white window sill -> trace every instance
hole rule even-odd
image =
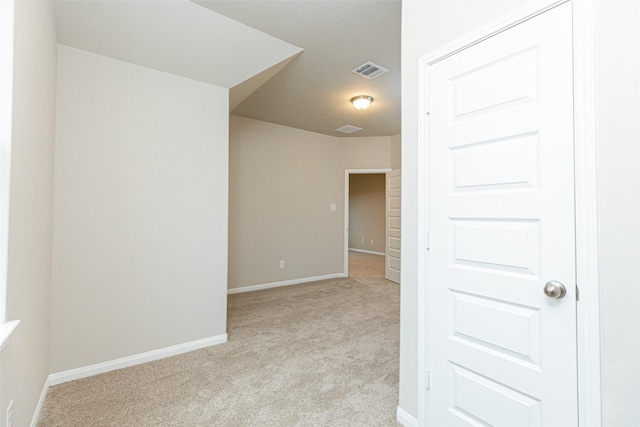
[[[20,320],[13,320],[15,321],[10,321],[0,324],[0,352],[2,351],[9,340],[10,337],[20,322]]]

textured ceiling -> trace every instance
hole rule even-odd
[[[252,93],[233,110],[234,114],[265,121],[336,136],[345,136],[332,130],[348,124],[365,129],[351,136],[385,136],[400,133],[400,34],[401,0],[348,0],[242,1],[196,0],[198,4],[299,47],[305,50]],[[351,73],[352,69],[370,60],[390,70],[387,74],[370,81]],[[370,108],[364,111],[355,110],[349,101],[351,97],[361,94],[371,95],[375,100]]]

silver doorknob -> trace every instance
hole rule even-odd
[[[565,286],[561,283],[557,281],[550,281],[545,284],[544,288],[544,292],[548,297],[552,298],[559,299],[563,298],[566,294],[566,290]]]

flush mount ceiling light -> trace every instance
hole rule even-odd
[[[372,102],[373,102],[373,98],[370,96],[364,95],[361,95],[354,97],[350,100],[354,107],[359,110],[363,110],[369,107]]]

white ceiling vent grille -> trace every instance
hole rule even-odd
[[[339,128],[335,129],[335,131],[347,134],[351,134],[359,131],[363,129],[362,128],[350,125],[346,125]]]
[[[371,62],[366,62],[368,63],[363,64],[352,71],[352,72],[365,78],[371,80],[376,78],[388,72],[389,70],[385,68],[375,64]]]

